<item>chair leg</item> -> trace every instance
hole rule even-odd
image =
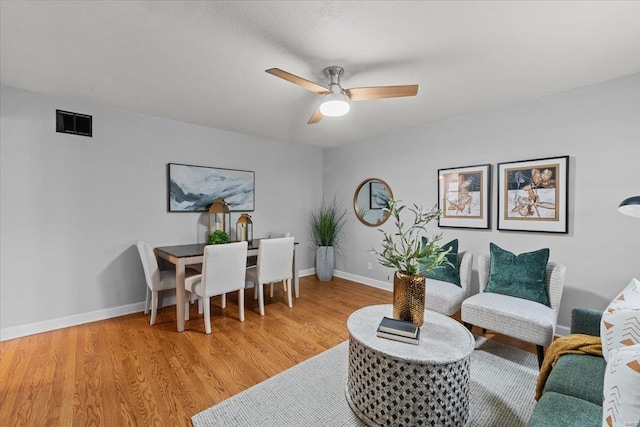
[[[244,311],[244,288],[240,288],[238,292],[238,296],[239,314],[240,321],[242,322],[245,320]]]
[[[211,333],[211,329],[210,308],[210,297],[205,297],[207,298],[203,298],[204,308],[204,314],[205,330],[206,334],[210,334]]]
[[[185,308],[184,315],[185,321],[188,321],[190,318],[190,314],[189,312],[190,308],[189,304],[189,300],[193,294],[193,293],[186,291],[185,292]]]
[[[465,322],[463,322],[463,325],[470,331],[472,331],[472,324]]]
[[[264,316],[265,313],[264,308],[264,287],[261,283],[260,285],[256,285],[259,287],[258,292],[259,296],[258,294],[259,311],[261,316]]]
[[[145,306],[144,313],[145,315],[149,313],[150,302],[151,294],[150,288],[147,285],[146,290]]]
[[[537,354],[539,367],[541,369],[544,358],[544,346],[538,345],[536,346],[537,350]]]
[[[288,303],[288,307],[291,308],[292,308],[292,290],[289,282],[289,286],[287,286],[287,282],[288,283],[290,279],[283,280],[285,291],[287,291]],[[288,292],[287,290],[288,287]]]
[[[222,299],[221,307],[224,308],[222,309],[226,308],[226,293],[224,295],[223,293],[221,297]]]
[[[152,292],[151,301],[151,316],[150,325],[154,325],[156,320],[158,301],[158,291],[154,291]]]
[[[202,298],[198,297],[198,312],[199,314],[203,314],[203,302]]]
[[[255,283],[254,284],[254,299],[258,299],[258,286],[261,286]]]
[[[270,283],[270,298],[273,298],[274,287],[274,283]]]

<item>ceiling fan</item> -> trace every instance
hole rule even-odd
[[[344,71],[343,67],[335,66],[331,66],[324,69],[324,73],[330,81],[328,87],[326,87],[300,77],[278,68],[273,68],[266,70],[266,72],[295,84],[315,93],[324,96],[324,100],[309,119],[308,124],[318,123],[324,116],[331,117],[341,116],[348,113],[350,109],[350,101],[357,101],[398,97],[415,96],[418,91],[418,85],[382,86],[352,88],[344,90],[340,84],[340,77]]]

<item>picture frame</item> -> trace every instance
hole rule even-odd
[[[498,183],[498,219],[497,226],[498,230],[541,232],[552,233],[568,233],[569,163],[569,156],[552,157],[520,161],[497,163]]]
[[[438,227],[489,229],[490,225],[491,167],[490,163],[477,165],[438,169],[438,207],[442,212],[438,222]]]
[[[372,181],[368,184],[370,185],[369,192],[370,209],[382,209],[388,207],[389,198],[389,194],[387,186],[383,183],[378,181]]]
[[[228,204],[230,212],[250,212],[255,210],[255,172],[251,171],[210,167],[172,163],[168,163],[167,168],[167,212],[206,212],[216,198],[223,198]]]

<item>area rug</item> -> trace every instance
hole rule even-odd
[[[348,341],[338,345],[234,396],[194,416],[192,420],[195,427],[226,426],[268,426],[311,427],[366,426],[352,412],[345,398],[348,362]],[[476,348],[471,357],[470,378],[470,416],[467,426],[473,427],[506,426],[513,427],[526,425],[533,411],[535,386],[538,371],[536,355],[476,336]]]

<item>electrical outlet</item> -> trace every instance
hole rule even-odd
[[[367,262],[367,270],[370,271],[372,270],[372,264],[371,262]]]

